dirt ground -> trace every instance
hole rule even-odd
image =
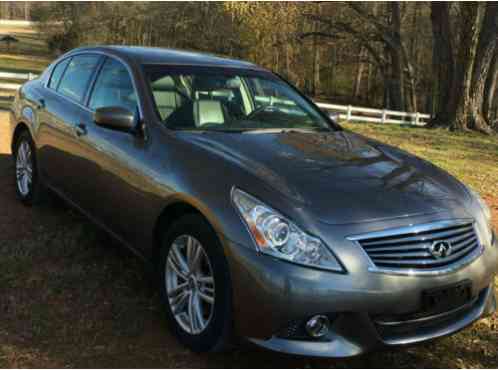
[[[395,367],[399,368],[422,367],[498,367],[498,316],[494,316],[480,321],[457,335],[414,347],[387,350],[347,360],[326,360],[299,358],[272,353],[245,346],[227,353],[198,355],[190,352],[178,344],[167,328],[156,293],[149,283],[141,263],[110,240],[107,236],[56,199],[51,198],[34,208],[23,207],[15,198],[6,114],[0,115],[0,367],[79,367],[100,368],[235,367],[301,367],[305,368],[326,367]],[[498,209],[498,201],[493,208]]]

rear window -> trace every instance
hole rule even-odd
[[[96,55],[78,55],[80,56],[73,57],[68,65],[59,85],[57,91],[70,98],[79,102],[82,102],[92,75],[99,61],[100,57]]]
[[[63,74],[71,58],[67,58],[56,65],[54,69],[50,80],[48,86],[51,88],[56,89]]]

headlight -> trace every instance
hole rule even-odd
[[[486,220],[490,225],[491,223],[491,211],[487,204],[477,192],[471,189],[469,189],[474,198],[477,202],[482,210],[483,213]]]
[[[286,218],[260,201],[246,193],[238,189],[234,188],[232,192],[232,201],[245,222],[258,250],[263,253],[302,265],[311,266],[339,272],[345,272],[341,265],[329,249],[317,238],[307,234]]]
[[[486,231],[486,240],[491,242],[492,245],[493,243],[493,238],[494,234],[493,229],[492,218],[491,211],[487,204],[477,192],[469,188],[469,191],[472,195],[479,207],[482,212],[484,218]]]

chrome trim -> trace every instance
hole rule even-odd
[[[456,219],[452,220],[444,220],[431,223],[394,228],[373,232],[350,236],[346,239],[356,244],[364,254],[370,265],[368,268],[368,272],[393,275],[410,276],[431,276],[449,274],[461,269],[467,266],[483,254],[484,248],[481,242],[475,226],[475,221],[472,219]],[[365,239],[381,238],[386,237],[391,237],[404,234],[417,234],[428,231],[435,230],[447,227],[464,225],[471,223],[475,231],[477,237],[478,247],[468,255],[463,258],[444,267],[437,267],[430,269],[408,268],[386,268],[376,266],[367,252],[359,242]]]
[[[419,233],[447,227],[464,225],[470,223],[474,224],[476,222],[472,219],[468,218],[464,219],[444,220],[431,223],[423,224],[411,225],[403,227],[386,229],[381,231],[373,232],[366,233],[347,237],[348,240],[355,241],[366,239],[389,237],[398,234],[417,234]]]

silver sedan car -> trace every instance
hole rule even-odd
[[[54,61],[38,79],[23,84],[12,107],[12,147],[18,198],[27,205],[35,204],[47,189],[56,193],[144,260],[156,280],[169,326],[183,344],[195,351],[217,351],[240,338],[270,350],[301,355],[332,357],[354,356],[379,347],[415,343],[454,333],[496,310],[494,276],[498,267],[498,248],[488,208],[480,196],[436,166],[400,150],[341,128],[287,81],[251,63],[162,48],[110,47],[77,48]]]

